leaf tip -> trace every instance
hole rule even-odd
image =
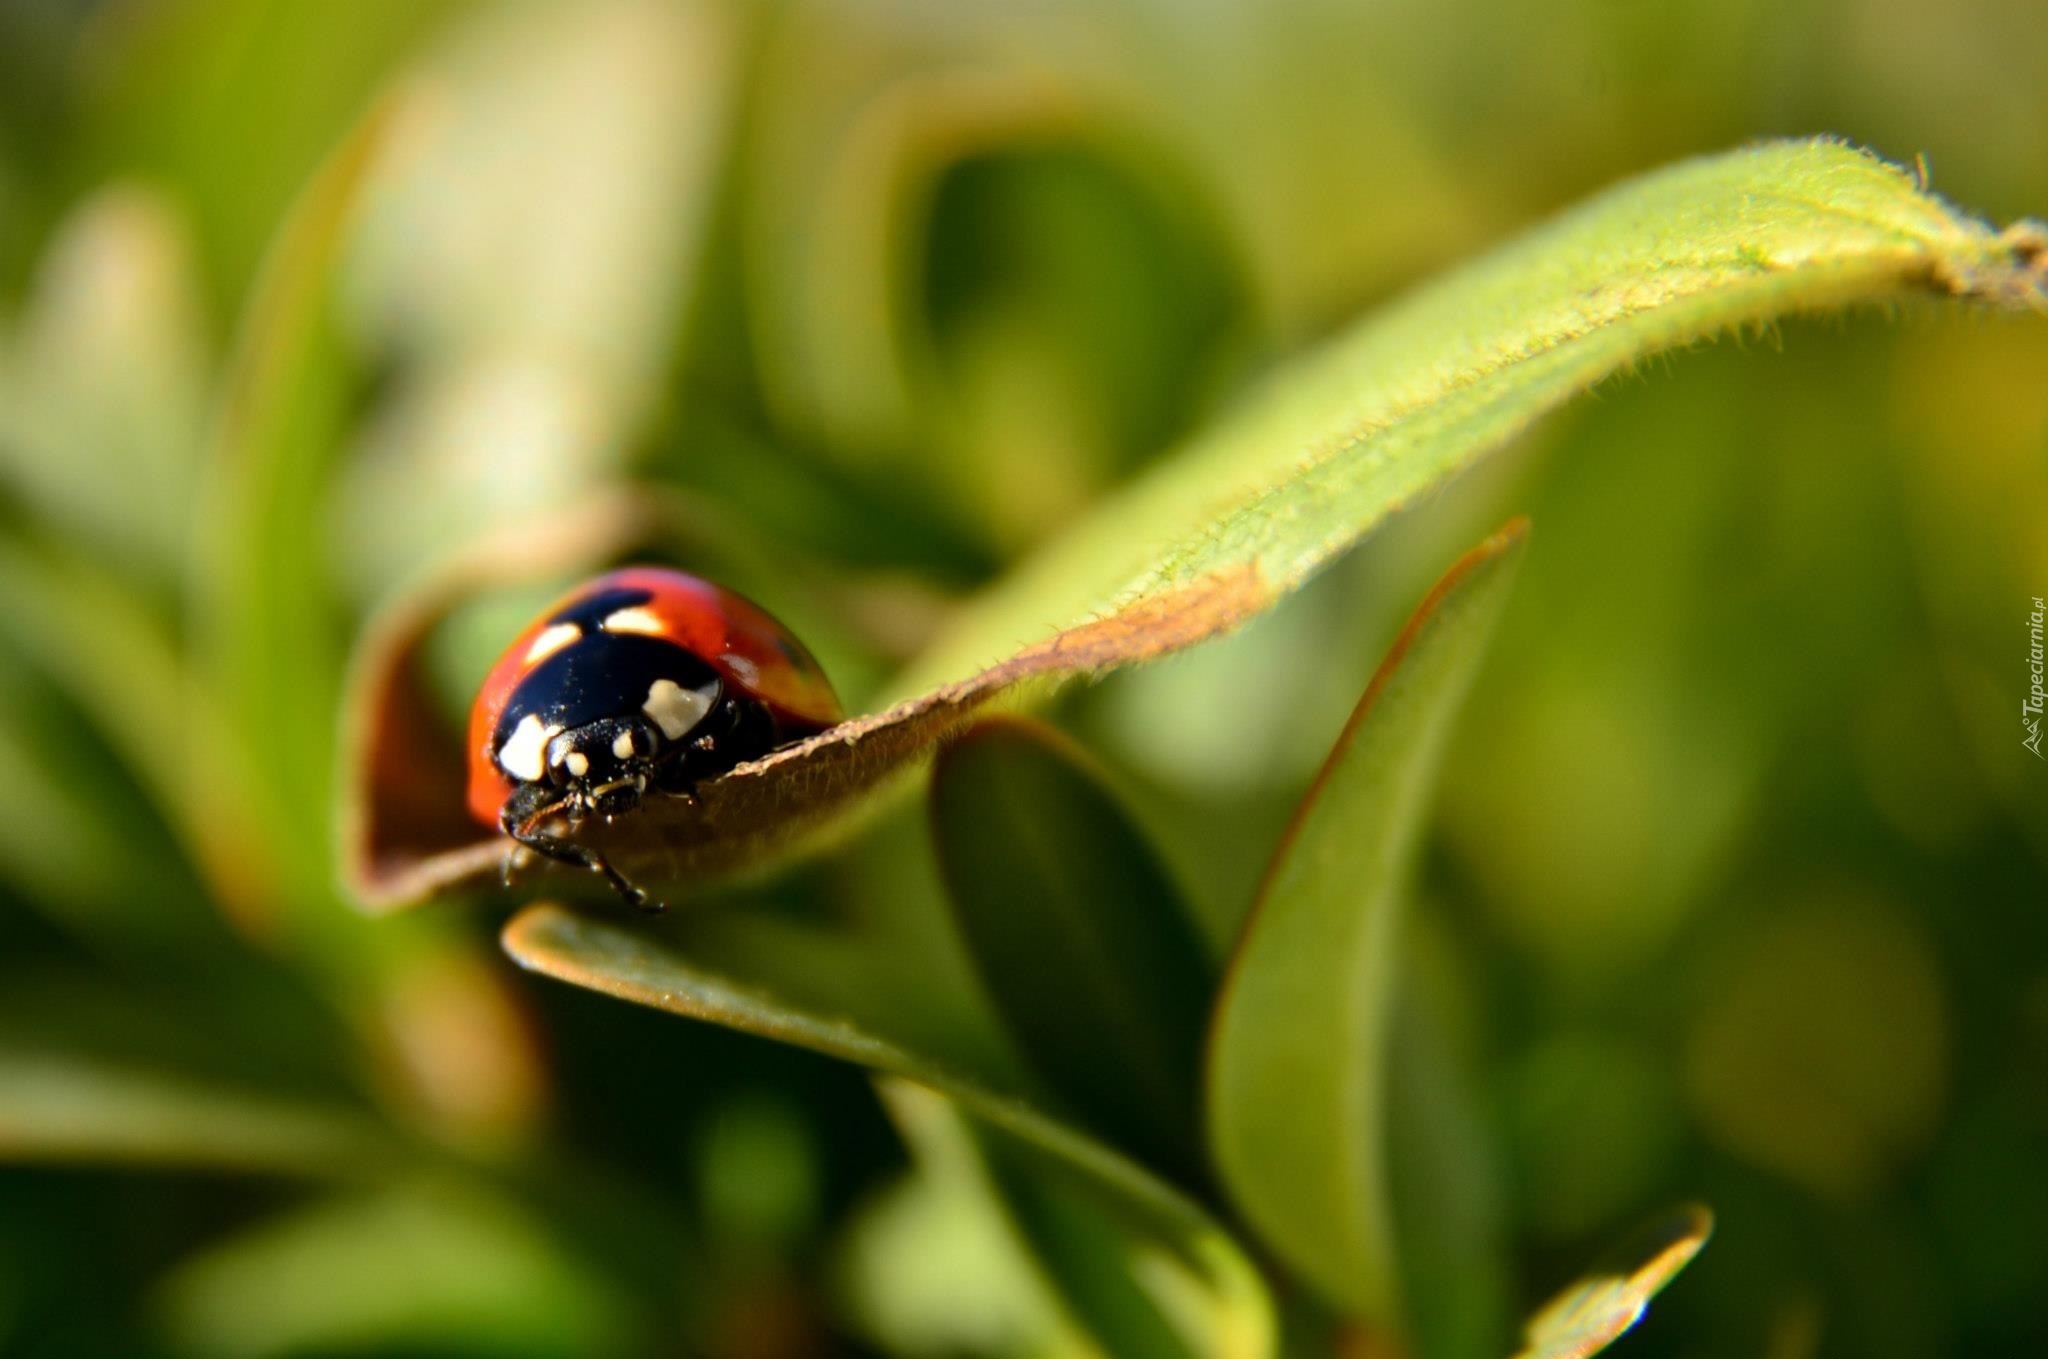
[[[1585,1359],[1602,1351],[1641,1320],[1651,1300],[1703,1250],[1714,1229],[1714,1214],[1706,1205],[1694,1202],[1679,1205],[1655,1218],[1570,1287],[1557,1294],[1528,1322],[1523,1346],[1514,1359]]]
[[[1946,261],[1938,268],[1938,281],[1953,296],[2011,310],[2029,310],[2048,313],[2048,224],[2034,219],[2018,219],[1990,239],[1981,257]]]

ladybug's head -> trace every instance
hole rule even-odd
[[[648,785],[649,771],[662,742],[653,724],[639,715],[598,720],[557,733],[545,746],[545,768],[548,781],[599,815],[612,816],[635,808]]]

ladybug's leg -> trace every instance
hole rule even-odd
[[[660,902],[651,902],[644,890],[636,886],[599,854],[569,840],[539,831],[538,826],[560,810],[565,799],[557,790],[542,782],[523,784],[505,803],[500,816],[501,830],[519,844],[552,860],[598,873],[635,909],[657,914],[665,908]]]

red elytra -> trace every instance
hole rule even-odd
[[[725,747],[719,764],[725,767],[839,723],[845,716],[835,692],[813,656],[784,625],[750,600],[703,578],[664,568],[636,566],[604,574],[563,595],[514,638],[483,681],[470,714],[468,809],[479,822],[497,829],[508,798],[522,786],[500,764],[499,726],[520,687],[561,653],[606,635],[589,629],[558,647],[536,656],[536,641],[586,604],[620,594],[645,595],[627,606],[634,612],[633,632],[679,648],[715,671],[729,697],[758,704],[772,721],[758,748]],[[636,709],[642,696],[631,693],[620,700]]]

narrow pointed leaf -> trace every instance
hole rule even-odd
[[[1399,986],[1389,1041],[1387,1156],[1394,1246],[1401,1265],[1403,1309],[1414,1359],[1499,1359],[1507,1348],[1520,1300],[1513,1283],[1508,1195],[1498,1149],[1491,1144],[1482,1091],[1449,1032],[1448,1017],[1420,981],[1424,968],[1409,966]]]
[[[1652,1298],[1700,1252],[1712,1231],[1713,1215],[1702,1205],[1684,1205],[1652,1224],[1573,1285],[1556,1295],[1526,1326],[1523,1346],[1513,1359],[1586,1359],[1604,1350],[1640,1320]]]
[[[976,726],[944,749],[935,768],[930,804],[938,856],[962,937],[1006,1029],[1033,1070],[1090,1124],[1149,1164],[1171,1170],[1185,1182],[1198,1177],[1201,1157],[1196,1100],[1201,1046],[1215,975],[1189,910],[1153,848],[1106,788],[1057,734],[1023,721],[999,720]]]
[[[658,804],[593,838],[613,862],[643,881],[674,882],[750,867],[815,842],[997,695],[1153,658],[1228,631],[1271,606],[1402,507],[1505,443],[1539,416],[1648,355],[1796,312],[1911,297],[1966,298],[2011,308],[2048,309],[2048,229],[2024,222],[2001,233],[1948,207],[1899,168],[1849,146],[1823,140],[1777,142],[1681,163],[1618,186],[1366,319],[1278,372],[1217,425],[1095,510],[966,613],[956,631],[892,687],[890,706],[747,765],[699,789],[699,805]],[[484,879],[487,866],[458,852],[450,864],[393,878],[396,897]]]
[[[1273,1250],[1330,1299],[1365,1321],[1397,1326],[1401,1309],[1386,1164],[1389,1033],[1405,876],[1447,732],[1504,597],[1525,533],[1516,523],[1467,554],[1423,602],[1375,676],[1283,838],[1235,955],[1216,1013],[1208,1070],[1208,1130],[1217,1166],[1232,1199]]]
[[[982,1078],[933,1061],[847,1017],[819,1013],[708,969],[644,928],[602,922],[546,903],[525,908],[508,923],[501,938],[510,957],[528,969],[614,997],[808,1049],[914,1082],[954,1099],[969,1115],[1049,1156],[1097,1193],[1119,1205],[1133,1223],[1142,1223],[1245,1324],[1248,1336],[1235,1352],[1252,1359],[1270,1351],[1267,1322],[1271,1311],[1256,1271],[1233,1241],[1205,1210],[1142,1166]]]

